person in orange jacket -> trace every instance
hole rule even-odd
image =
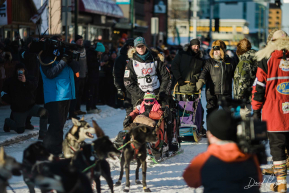
[[[131,123],[132,123],[136,116],[140,115],[144,115],[154,120],[159,120],[164,112],[161,110],[161,106],[155,98],[156,98],[155,94],[153,93],[148,92],[144,95],[144,99],[143,101],[140,105],[136,106],[135,110],[132,112],[125,118],[124,123],[124,127],[126,127]]]
[[[204,185],[204,192],[209,193],[244,193],[254,193],[259,192],[259,186],[262,181],[262,176],[259,163],[256,155],[246,154],[240,151],[237,145],[234,141],[236,140],[236,126],[230,115],[225,110],[220,110],[212,113],[208,121],[208,127],[207,136],[209,144],[207,151],[200,154],[192,160],[189,166],[184,170],[183,177],[188,186],[196,188]]]

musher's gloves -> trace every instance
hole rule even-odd
[[[118,89],[117,95],[118,99],[123,100],[124,100],[125,94],[121,89]]]
[[[203,89],[202,88],[205,83],[204,84],[204,80],[201,79],[200,78],[196,84],[197,90]]]
[[[130,116],[126,116],[125,120],[124,118],[123,126],[125,127],[129,126],[132,121],[132,117]]]

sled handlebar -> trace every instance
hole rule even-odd
[[[174,87],[173,95],[176,95],[176,91],[175,91],[177,86],[180,85],[178,83],[178,81]],[[184,81],[184,83],[191,84],[193,84],[189,81]],[[197,94],[199,94],[200,96],[201,92],[201,88],[198,93],[194,93]],[[193,93],[192,92],[192,94],[193,94]]]

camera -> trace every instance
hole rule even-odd
[[[30,52],[38,54],[41,52],[41,55],[45,57],[46,56],[50,56],[59,58],[66,57],[68,56],[77,61],[79,61],[80,53],[76,50],[78,50],[78,46],[75,44],[68,43],[56,40],[57,39],[48,38],[42,41],[34,40],[33,40],[31,45],[30,48]]]
[[[228,112],[233,120],[234,128],[236,128],[236,138],[237,136],[236,142],[240,150],[245,153],[253,154],[257,155],[260,164],[267,164],[267,157],[265,151],[265,144],[267,140],[267,125],[265,121],[255,120],[251,117],[246,120],[242,120],[240,117],[240,108],[244,107],[247,101],[239,100],[229,99],[222,98],[219,102],[223,109]]]

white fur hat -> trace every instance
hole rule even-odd
[[[277,39],[283,39],[287,37],[288,36],[287,33],[282,30],[279,30],[274,33],[272,38],[271,41],[275,41]]]

